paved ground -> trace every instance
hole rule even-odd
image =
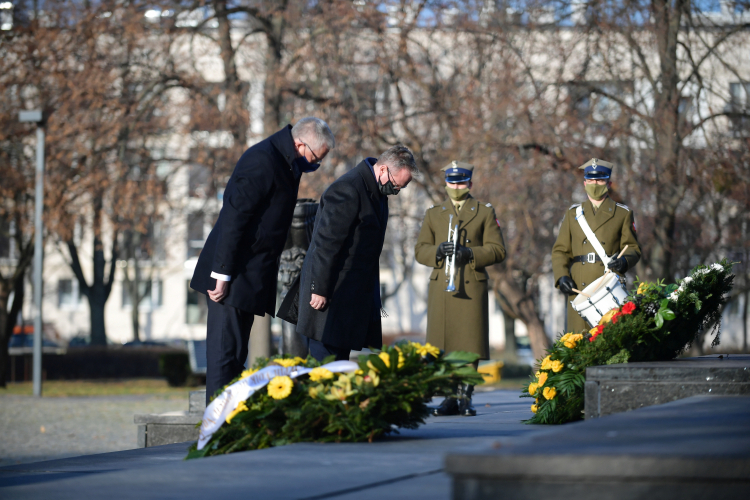
[[[116,396],[94,397],[36,398],[25,396],[0,396],[0,467],[10,465],[67,457],[132,449],[136,447],[136,428],[133,422],[133,413],[157,413],[188,409],[187,389],[183,397],[167,396]]]
[[[373,443],[341,444],[301,444],[188,461],[184,461],[187,443],[0,468],[0,498],[85,498],[97,491],[106,492],[108,500],[124,498],[212,498],[236,496],[269,499],[317,499],[328,498],[365,500],[369,499],[388,500],[427,498],[431,500],[446,500],[451,497],[450,480],[443,472],[445,454],[449,451],[491,443],[498,439],[520,436],[539,431],[538,427],[524,425],[520,421],[531,416],[528,400],[518,398],[519,391],[496,391],[477,394],[475,399],[478,415],[472,418],[458,417],[431,418],[419,429]]]

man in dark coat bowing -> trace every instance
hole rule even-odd
[[[276,298],[279,261],[292,220],[302,173],[316,170],[322,160],[335,145],[334,136],[326,123],[318,118],[308,117],[300,120],[294,127],[290,125],[248,149],[239,160],[227,184],[219,217],[200,254],[190,286],[195,290],[208,295],[206,397],[208,404],[216,392],[241,373],[248,354],[248,342],[254,315],[274,315]]]
[[[366,158],[353,169],[332,183],[322,196],[312,239],[301,272],[297,331],[306,337],[311,355],[319,360],[334,354],[337,360],[349,359],[350,350],[382,346],[382,334],[380,316],[379,258],[383,246],[388,217],[387,195],[394,195],[407,186],[418,170],[412,152],[404,146],[398,145],[390,148],[378,158]]]

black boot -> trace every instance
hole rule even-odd
[[[472,385],[463,385],[462,389],[462,396],[460,400],[459,407],[459,414],[463,416],[476,416],[476,410],[472,404],[472,397],[474,386]]]
[[[435,416],[442,416],[459,415],[459,405],[458,400],[454,397],[446,397],[441,404],[437,407],[432,409],[432,414]]]

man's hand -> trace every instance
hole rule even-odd
[[[458,265],[462,265],[471,261],[473,257],[473,254],[471,249],[462,245],[458,245],[455,251],[456,255],[456,260]]]
[[[611,260],[607,266],[611,270],[621,274],[623,274],[627,271],[629,266],[626,257],[619,257]]]
[[[326,307],[328,302],[327,298],[313,293],[311,297],[310,306],[317,310],[321,310]]]
[[[568,295],[574,294],[573,288],[575,288],[575,284],[572,279],[568,276],[562,276],[558,281],[558,286],[560,291]]]
[[[208,295],[210,299],[217,303],[224,299],[228,294],[229,286],[229,282],[218,279],[216,279],[216,286],[214,290],[209,290]]]
[[[446,241],[441,243],[438,247],[436,254],[437,259],[440,260],[453,255],[455,249],[453,242]]]

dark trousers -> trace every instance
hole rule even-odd
[[[337,360],[349,360],[351,350],[337,347],[312,339],[308,337],[304,337],[306,341],[311,356],[320,362],[325,358],[331,355],[335,355]]]
[[[217,303],[207,297],[208,310],[207,319],[207,338],[206,351],[207,361],[206,384],[206,403],[209,404],[216,391],[220,389],[242,373],[248,354],[248,344],[250,333],[254,318],[253,314],[222,303]]]

